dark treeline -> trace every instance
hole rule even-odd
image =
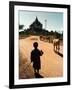
[[[26,35],[40,35],[49,36],[47,35],[53,36],[57,38],[63,39],[63,33],[60,33],[56,31],[51,30],[53,31],[49,31],[44,29],[32,29],[34,30],[28,29],[24,29],[24,31],[19,32],[19,35],[23,35],[21,36]],[[21,27],[22,27],[22,26],[21,25]]]

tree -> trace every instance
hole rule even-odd
[[[52,31],[50,31],[50,35],[54,35],[54,32]]]
[[[19,29],[23,29],[24,25],[19,25]]]
[[[55,32],[54,34],[56,38],[60,38],[61,36],[61,34],[56,31]]]

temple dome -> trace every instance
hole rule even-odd
[[[37,17],[36,17],[35,21],[30,25],[30,28],[35,29],[33,28],[42,29],[42,25],[40,21],[39,21]]]

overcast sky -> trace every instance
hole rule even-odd
[[[33,24],[33,22],[36,18],[37,17],[39,21],[43,24],[43,28],[45,28],[45,19],[46,21],[46,29],[50,31],[53,30],[54,31],[58,31],[59,32],[60,30],[60,33],[63,29],[63,13],[59,12],[46,12],[42,11],[44,12],[38,11],[28,11],[20,10],[19,13],[19,24],[22,25],[20,24],[24,25],[24,29],[27,28],[25,29],[29,28],[29,26],[32,22]]]

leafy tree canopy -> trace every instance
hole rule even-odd
[[[19,25],[19,29],[23,29],[24,25]]]

